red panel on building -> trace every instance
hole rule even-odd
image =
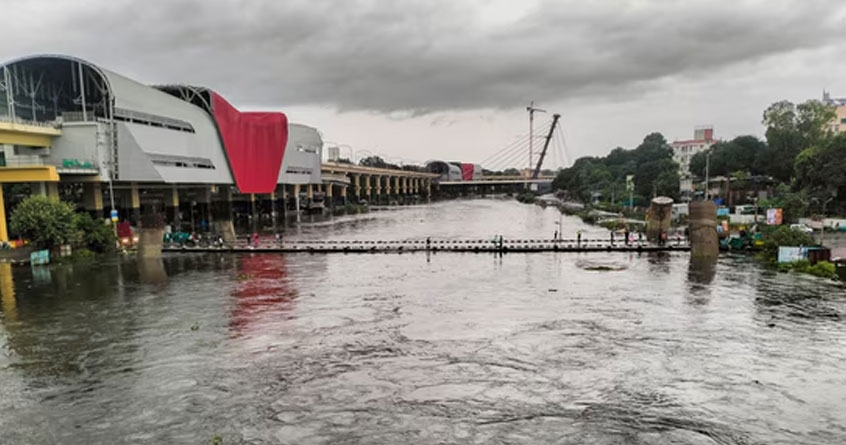
[[[473,164],[461,163],[462,179],[464,181],[472,181],[474,177],[474,172],[475,166]]]
[[[288,127],[286,114],[276,112],[240,112],[217,93],[211,92],[213,114],[215,119],[236,185],[241,193],[270,194],[275,190],[288,138]]]

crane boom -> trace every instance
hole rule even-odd
[[[536,167],[533,172],[532,179],[537,179],[539,175],[550,141],[559,119],[561,118],[560,114],[554,114],[552,123],[550,127],[547,135],[545,141],[539,160]]]

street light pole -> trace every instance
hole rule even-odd
[[[705,191],[705,197],[706,201],[710,201],[710,154],[711,156],[710,149],[706,155],[706,168]]]

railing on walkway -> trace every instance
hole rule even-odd
[[[173,246],[165,247],[165,251],[194,252],[200,251],[229,252],[270,252],[289,253],[298,252],[321,253],[357,253],[380,252],[391,253],[414,252],[493,252],[497,253],[518,252],[526,253],[541,252],[647,252],[670,251],[689,251],[688,239],[680,238],[659,244],[642,241],[626,241],[618,238],[612,241],[610,238],[560,239],[523,238],[519,239],[476,239],[456,240],[432,239],[407,240],[283,240],[279,242],[261,242],[255,246],[242,242],[235,246],[203,247]]]

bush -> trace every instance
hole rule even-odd
[[[815,245],[813,238],[805,232],[793,229],[788,226],[763,226],[762,232],[764,241],[763,252],[763,257],[766,261],[773,262],[777,261],[779,247],[784,246],[810,246]]]
[[[78,233],[75,229],[74,209],[70,204],[49,199],[44,196],[35,195],[25,199],[16,207],[11,216],[10,224],[12,231],[22,237],[27,239],[36,247],[42,249],[51,249],[61,245],[75,243]]]
[[[789,263],[780,263],[777,269],[781,272],[794,272],[805,273],[819,277],[831,279],[836,279],[838,276],[835,264],[825,261],[821,261],[811,267],[809,260],[800,260]]]
[[[810,267],[805,271],[809,274],[824,278],[835,279],[839,277],[836,270],[836,266],[832,263],[826,261],[822,261]]]
[[[518,202],[529,204],[534,203],[536,196],[537,195],[531,192],[520,193],[516,198]]]
[[[115,251],[117,239],[113,227],[93,218],[88,213],[79,213],[75,215],[75,224],[78,235],[79,246],[87,248],[94,252],[101,253]]]

